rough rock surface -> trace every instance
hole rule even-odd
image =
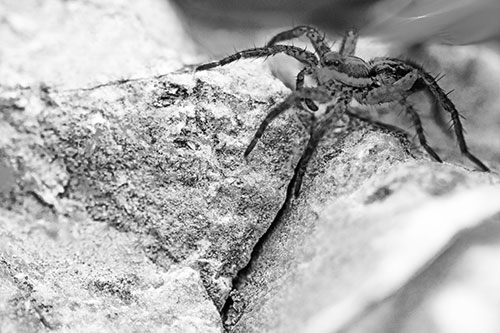
[[[448,243],[440,239],[437,246],[430,233],[439,234],[448,223],[450,229],[442,232],[451,239],[464,226],[476,225],[496,213],[500,216],[499,186],[492,192],[481,193],[482,185],[498,184],[498,178],[484,174],[475,174],[453,167],[420,162],[395,165],[389,160],[396,154],[387,147],[390,140],[370,134],[352,150],[345,151],[311,182],[311,188],[306,184],[305,195],[292,203],[269,239],[261,250],[238,289],[238,298],[228,316],[227,322],[234,332],[336,332],[352,319],[364,314],[373,304],[391,295],[387,290],[398,289],[406,281],[392,277],[405,271],[406,265],[386,267],[394,255],[404,255],[407,246],[426,258],[422,261],[414,259],[416,255],[410,251],[403,261],[417,271],[435,256]],[[432,205],[456,193],[464,194],[479,188],[478,200],[472,200],[469,206],[452,202],[441,209]],[[411,232],[419,225],[426,228],[423,233]],[[332,186],[332,177],[339,186]],[[345,179],[352,179],[346,187]],[[461,223],[462,216],[468,220]],[[395,234],[394,239],[386,239]]]
[[[217,307],[221,308],[231,288],[231,280],[248,261],[253,246],[271,223],[284,200],[284,189],[291,174],[290,140],[297,136],[298,126],[282,126],[287,118],[278,122],[265,144],[268,148],[260,149],[247,163],[241,155],[258,121],[269,106],[269,98],[278,96],[284,89],[283,85],[263,72],[257,80],[244,71],[239,75],[211,82],[207,75],[187,73],[173,74],[160,79],[141,80],[88,89],[48,92],[44,89],[5,89],[0,92],[3,107],[2,120],[3,177],[8,180],[2,193],[2,207],[19,219],[25,214],[51,220],[71,220],[82,213],[84,222],[99,221],[104,225],[134,235],[132,243],[145,259],[170,272],[178,266],[190,267],[187,284],[195,275]],[[127,288],[124,292],[114,277],[106,277],[96,283],[116,293],[130,294],[126,301],[134,303],[141,300],[135,296],[135,288],[142,289],[140,281],[125,282]],[[59,238],[58,224],[49,227],[54,236],[54,246],[69,239]],[[54,312],[62,312],[69,304],[54,304],[50,299],[43,303],[54,307]],[[46,267],[55,266],[54,260],[69,260],[61,256],[49,257]],[[70,319],[55,317],[54,321],[69,325]],[[6,278],[15,279],[15,274],[6,273]],[[84,285],[94,285],[93,280],[85,280]],[[252,96],[245,94],[244,89],[252,89]],[[110,243],[114,243],[114,233],[108,236]],[[23,268],[8,271],[22,274]],[[256,87],[265,82],[260,94]],[[95,265],[88,254],[88,264]],[[137,263],[135,269],[140,270],[141,264]]]
[[[93,221],[81,214],[55,215],[39,212],[34,216],[26,213],[18,213],[1,209],[0,258],[0,331],[5,332],[39,332],[45,329],[66,332],[160,331],[179,332],[220,332],[220,318],[212,301],[206,293],[199,272],[185,266],[173,266],[167,271],[151,262],[141,249],[135,234],[118,232],[104,223]],[[32,202],[30,206],[33,210],[37,204]]]
[[[231,76],[194,75],[189,72],[160,76],[192,61],[192,45],[164,1],[154,1],[135,5],[121,1],[102,3],[90,1],[25,1],[3,5],[2,44],[12,46],[2,50],[0,101],[1,110],[0,175],[2,261],[1,331],[37,331],[45,327],[65,331],[132,331],[136,330],[194,332],[221,331],[219,312],[231,288],[231,279],[248,262],[252,246],[271,222],[284,199],[284,190],[292,169],[289,148],[299,125],[276,127],[267,143],[284,149],[274,155],[264,148],[247,163],[240,154],[265,110],[287,90],[260,67]],[[91,25],[95,30],[90,32],[80,27]]]

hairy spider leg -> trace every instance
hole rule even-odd
[[[410,73],[417,71],[418,77],[429,90],[442,108],[450,114],[454,130],[459,146],[461,153],[482,170],[486,172],[490,171],[488,167],[469,151],[464,134],[463,126],[460,120],[460,114],[446,94],[437,83],[432,75],[427,72],[418,65],[409,63],[402,60],[390,58],[379,58],[373,63],[395,65],[400,66]]]
[[[260,138],[261,138],[267,127],[274,119],[282,113],[290,108],[299,100],[303,98],[306,98],[317,101],[321,103],[325,103],[332,99],[331,93],[326,90],[314,87],[315,88],[304,88],[291,94],[282,102],[276,106],[271,109],[267,116],[263,120],[254,136],[244,153],[245,158],[249,155],[254,148]]]
[[[316,130],[318,131],[313,131],[311,134],[306,147],[299,160],[295,168],[294,173],[294,177],[292,177],[291,182],[293,182],[294,192],[294,197],[299,197],[304,175],[306,171],[308,165],[325,131],[321,131],[321,129]]]
[[[245,50],[236,53],[220,60],[200,65],[196,69],[196,71],[208,70],[215,67],[227,65],[240,59],[251,58],[256,58],[273,56],[280,53],[286,54],[294,58],[309,67],[317,66],[318,60],[314,53],[305,50],[294,46],[284,45],[273,45],[264,47]]]
[[[385,103],[395,101],[401,101],[407,98],[409,94],[409,91],[418,79],[419,78],[419,74],[417,70],[412,70],[403,77],[391,84],[382,85],[382,86],[371,89],[368,93],[363,102],[372,105],[381,103]]]
[[[487,172],[491,170],[474,155],[469,150],[465,139],[463,126],[460,119],[460,114],[454,105],[435,80],[433,76],[421,68],[417,67],[420,77],[443,109],[450,114],[454,130],[459,146],[461,153],[466,156],[466,157],[483,171]],[[408,64],[406,64],[407,66],[416,67]]]
[[[301,90],[304,86],[304,84],[305,76],[313,74],[314,70],[310,67],[306,67],[301,70],[297,75],[296,80],[296,90]],[[317,111],[318,107],[312,100],[308,99],[304,99],[302,100],[311,111]]]
[[[352,112],[350,108],[345,112],[350,116],[359,120],[376,126],[387,130],[393,132],[395,132],[408,138],[409,134],[406,130],[405,130],[397,126],[390,124],[385,123],[374,119],[370,117],[362,116],[354,112]]]
[[[321,65],[326,65],[325,60],[325,54],[332,52],[329,46],[325,43],[325,39],[316,28],[309,26],[299,26],[297,27],[283,32],[275,36],[269,41],[267,45],[273,45],[279,42],[286,41],[306,35],[310,41],[319,57]],[[352,29],[347,31],[342,40],[340,55],[348,55],[352,56],[354,54],[357,42],[358,34],[356,30]],[[299,90],[303,86],[305,75],[312,75],[312,70],[305,68],[297,75],[296,82],[296,90]],[[318,107],[310,100],[305,99],[304,102],[311,111],[317,111]]]
[[[440,105],[438,100],[436,99],[434,95],[425,84],[417,84],[420,82],[416,82],[418,83],[412,88],[412,92],[423,92],[425,96],[426,96],[430,103],[430,113],[434,122],[438,127],[446,136],[451,137],[452,133],[450,130],[449,125],[446,120],[444,116],[445,115]],[[436,83],[440,78],[435,78]]]
[[[342,39],[342,43],[340,49],[340,57],[349,56],[353,56],[356,48],[358,36],[358,32],[353,29],[347,31]],[[314,72],[310,69],[304,69],[297,75],[296,86],[297,90],[303,87],[304,79],[305,75],[310,75]],[[317,111],[318,107],[310,100],[304,100],[307,107],[312,111]],[[326,59],[323,54],[321,58],[321,64],[326,65]],[[371,83],[370,80],[367,84]],[[362,83],[365,84],[365,81]]]
[[[415,127],[416,132],[418,138],[421,145],[428,153],[430,155],[438,162],[442,163],[442,160],[436,152],[432,148],[428,143],[424,133],[424,129],[422,124],[421,119],[417,112],[412,105],[408,104],[403,104],[405,107]]]
[[[426,87],[422,89],[415,89],[415,93],[416,92],[422,91],[427,97],[430,103],[430,113],[434,122],[438,127],[441,131],[443,133],[448,137],[452,137],[452,132],[450,131],[449,124],[445,119],[445,115],[438,101],[435,97],[433,93]]]
[[[342,40],[339,52],[342,56],[353,56],[355,53],[357,42],[359,35],[357,30],[355,29],[349,29],[345,34]]]
[[[438,154],[428,145],[427,140],[425,136],[424,131],[420,117],[412,105],[402,103],[406,110],[409,114],[412,121],[416,129],[417,136],[422,147],[438,162],[442,163],[442,161]],[[350,116],[360,120],[374,125],[403,135],[408,138],[408,133],[404,130],[396,126],[378,121],[371,118],[362,116],[357,114],[350,111],[345,112]]]
[[[431,107],[431,114],[435,123],[446,136],[452,136],[447,123],[445,120],[443,112],[439,102],[426,84],[422,80],[418,80],[415,85],[411,89],[411,93],[423,92],[428,99],[430,103]],[[383,71],[384,67],[388,67],[394,70],[393,74],[396,74],[394,68],[400,67],[400,61],[392,61],[392,58],[383,57],[379,57],[371,60],[368,64],[371,66],[371,70],[372,74],[376,74],[381,70]],[[410,64],[414,67],[419,68],[421,67],[417,65],[410,61],[406,61]],[[445,75],[441,75],[435,79],[436,82]]]
[[[433,120],[445,135],[451,138],[453,134],[449,125],[449,122],[446,121],[444,111],[439,104],[438,100],[434,96],[427,86],[425,90],[431,101],[431,115],[433,116]],[[446,74],[439,74],[434,77],[434,80],[437,84]]]
[[[301,36],[306,35],[320,59],[320,62],[323,63],[322,59],[326,53],[331,52],[330,48],[327,44],[325,40],[325,36],[321,33],[314,27],[303,25],[305,26],[298,26],[294,28],[280,33],[274,36],[267,44],[267,46],[274,45],[277,43],[301,37]],[[312,111],[317,111],[318,107],[310,100],[305,99],[304,102],[308,108]],[[297,76],[297,80],[296,91],[303,87],[304,78],[304,74],[302,74],[302,77]],[[299,80],[301,80],[302,85],[299,87]],[[308,73],[309,76],[312,73]]]
[[[429,145],[425,136],[424,131],[420,117],[412,105],[407,102],[406,99],[411,92],[412,87],[419,78],[419,72],[416,70],[412,70],[403,77],[392,84],[379,87],[371,90],[366,98],[366,102],[369,104],[373,104],[394,101],[400,101],[400,104],[405,107],[406,111],[409,115],[415,127],[416,133],[420,143],[425,150],[438,162],[442,163],[441,159],[435,151]]]
[[[443,134],[450,138],[454,135],[453,134],[448,123],[445,118],[445,115],[438,101],[429,89],[424,90],[430,101],[431,105],[431,112],[432,118],[435,124],[436,124]]]
[[[275,45],[275,44],[280,42],[289,40],[300,37],[304,35],[309,39],[320,59],[322,59],[325,53],[331,52],[330,47],[326,43],[324,34],[320,33],[316,28],[310,26],[305,25],[301,26],[298,26],[294,28],[280,33],[274,36],[267,44],[267,46]]]
[[[318,145],[327,132],[335,121],[341,118],[344,113],[347,109],[349,101],[351,100],[351,96],[345,96],[334,105],[328,106],[325,115],[311,126],[310,135],[307,145],[298,163],[295,168],[294,176],[291,181],[294,183],[294,196],[299,198],[300,190],[302,185],[303,177],[306,171],[308,165]]]
[[[430,90],[438,101],[442,108],[450,114],[453,126],[457,140],[459,144],[459,148],[462,154],[466,156],[469,160],[478,166],[481,170],[487,172],[491,170],[488,167],[474,155],[470,152],[466,143],[463,126],[460,120],[460,114],[446,94],[437,84],[432,76],[428,73],[421,69],[421,75],[424,81],[428,86]]]

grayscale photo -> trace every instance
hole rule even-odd
[[[500,0],[0,0],[0,333],[62,332],[278,333],[500,333],[500,96]]]

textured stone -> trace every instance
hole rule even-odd
[[[291,174],[293,155],[287,154],[298,126],[281,126],[288,118],[277,121],[263,149],[259,149],[247,163],[241,156],[258,122],[269,106],[268,99],[282,93],[283,86],[263,72],[261,76],[251,78],[246,70],[229,78],[209,79],[207,75],[173,74],[161,79],[142,80],[95,88],[47,93],[42,90],[6,90],[2,92],[4,109],[2,125],[6,134],[2,147],[5,167],[16,179],[16,185],[2,194],[4,208],[24,212],[38,213],[40,204],[57,215],[66,212],[68,202],[78,204],[95,221],[99,221],[122,231],[135,233],[141,246],[153,262],[167,269],[176,264],[188,265],[200,272],[205,286],[217,306],[221,308],[231,287],[231,280],[247,262],[253,246],[274,218],[284,199],[284,188]],[[257,90],[258,83],[266,83],[261,91]],[[252,97],[245,93],[245,89],[252,89]]]
[[[92,221],[83,216],[71,216],[39,214],[35,217],[25,213],[17,213],[1,209],[0,222],[0,296],[0,331],[5,332],[30,332],[41,331],[43,327],[57,331],[95,332],[120,331],[125,332],[148,331],[193,332],[221,332],[220,319],[212,300],[208,296],[198,272],[188,267],[174,266],[166,271],[149,260],[142,252],[136,234],[118,232],[104,223]]]
[[[10,46],[0,49],[0,84],[12,86],[16,85],[27,86],[43,82],[52,87],[79,88],[124,79],[153,76],[170,72],[196,60],[195,48],[168,1],[150,0],[135,2],[123,0],[93,1],[95,0],[77,1],[47,0],[48,1],[20,0],[3,2],[0,6],[2,17],[0,24],[0,44]]]
[[[194,75],[188,71],[160,76],[193,61],[192,45],[165,1],[155,1],[135,5],[120,1],[97,3],[90,1],[22,2],[1,5],[8,14],[0,24],[2,40],[13,47],[2,51],[0,99],[0,180],[2,255],[2,284],[1,313],[2,331],[39,331],[43,326],[60,330],[213,332],[222,330],[218,313],[231,289],[231,280],[248,261],[253,245],[271,222],[284,200],[285,188],[293,168],[292,142],[300,139],[300,126],[285,117],[270,128],[270,134],[248,162],[241,156],[258,123],[272,103],[286,92],[284,86],[259,65],[247,66],[228,75],[226,71]],[[100,33],[91,39],[93,32],[81,28],[91,26]]]
[[[466,228],[479,225],[487,218],[500,213],[500,186],[484,188],[481,186],[498,183],[498,178],[485,174],[475,174],[452,167],[420,162],[395,165],[384,155],[397,156],[372,134],[353,147],[346,147],[344,152],[327,164],[326,171],[306,180],[303,197],[291,203],[290,210],[284,214],[279,224],[262,248],[237,291],[242,302],[234,305],[229,317],[232,332],[337,332],[361,318],[375,305],[406,284],[420,270],[435,258],[459,232]],[[330,182],[333,177],[341,192]],[[343,179],[349,179],[349,186],[343,185]],[[325,197],[325,193],[337,194]],[[334,165],[350,166],[346,168]]]

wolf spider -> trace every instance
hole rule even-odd
[[[197,71],[205,70],[228,64],[242,58],[256,58],[273,56],[280,53],[293,57],[305,66],[296,76],[296,90],[286,97],[284,101],[272,108],[260,125],[243,155],[247,157],[263,134],[270,122],[282,113],[296,104],[304,103],[304,108],[313,115],[309,130],[310,136],[306,147],[296,167],[292,186],[295,196],[299,195],[302,181],[307,165],[320,141],[327,131],[333,127],[345,127],[341,117],[349,116],[367,122],[391,128],[390,126],[356,114],[350,107],[352,100],[365,105],[378,105],[382,103],[395,102],[402,105],[414,124],[419,142],[432,158],[438,162],[442,162],[441,157],[428,145],[419,113],[407,100],[410,95],[420,91],[427,92],[444,111],[449,113],[456,138],[459,144],[460,151],[482,171],[489,171],[488,167],[469,151],[464,136],[464,132],[459,113],[452,102],[439,86],[436,79],[421,67],[408,61],[386,57],[375,58],[367,62],[354,55],[357,42],[357,32],[353,30],[347,32],[343,38],[339,51],[332,51],[325,41],[324,35],[315,28],[308,26],[299,26],[278,34],[271,39],[266,46],[241,51],[220,60],[198,66]],[[290,45],[276,44],[305,35],[314,47],[315,53]],[[304,87],[305,76],[311,77],[317,84],[313,87]],[[320,115],[316,103],[324,104],[328,103],[324,112]]]

